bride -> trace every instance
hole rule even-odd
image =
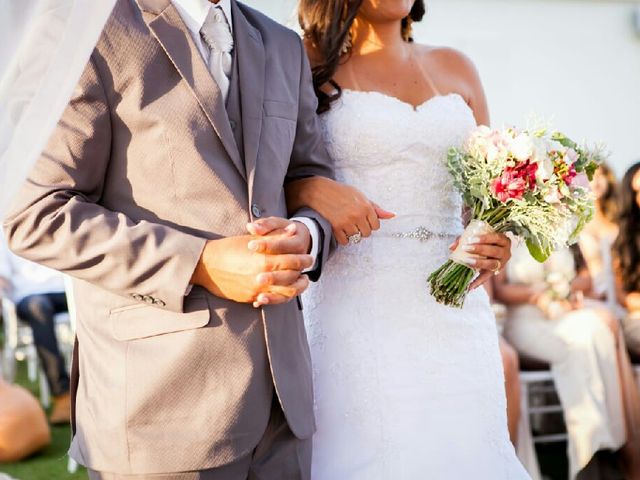
[[[324,269],[320,282],[310,288],[304,299],[314,370],[318,430],[314,439],[313,480],[492,480],[529,478],[515,456],[507,431],[504,382],[494,317],[484,289],[473,289],[461,310],[437,304],[427,290],[426,276],[447,258],[449,245],[463,232],[461,199],[451,184],[445,164],[448,147],[461,144],[477,123],[489,124],[486,101],[476,70],[467,58],[455,50],[417,45],[411,38],[411,22],[420,20],[425,13],[423,0],[301,0],[300,17],[311,62],[327,148],[335,162],[337,179],[358,189],[315,176],[288,186],[288,200],[291,211],[309,205],[331,221],[337,240],[346,247],[338,249]],[[501,234],[479,237],[468,249],[479,255],[474,266],[481,272],[474,286],[478,286],[503,267],[510,255],[508,239]],[[371,197],[396,213],[395,218],[379,223],[378,216],[387,217],[386,213],[366,199]]]

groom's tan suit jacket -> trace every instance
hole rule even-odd
[[[258,12],[233,0],[234,65],[227,109],[216,84],[175,7],[167,0],[118,0],[60,123],[4,224],[12,249],[23,256],[74,276],[77,313],[78,365],[72,457],[95,470],[126,474],[200,470],[226,464],[254,449],[266,427],[275,389],[292,432],[303,439],[314,432],[310,359],[299,302],[259,309],[219,298],[198,287],[189,290],[189,282],[206,240],[246,233],[246,223],[258,217],[287,215],[283,185],[289,180],[313,175],[332,176],[332,166],[321,139],[309,66],[299,37]],[[313,211],[298,212],[317,221],[324,235],[320,269],[329,250],[330,226]]]

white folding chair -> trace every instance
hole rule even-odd
[[[37,380],[38,366],[36,351],[33,345],[33,337],[30,327],[19,320],[16,311],[16,307],[12,300],[6,297],[2,297],[2,305],[4,333],[3,357],[5,379],[9,382],[13,382],[15,379],[17,361],[27,361],[28,377],[30,381],[34,382]]]
[[[13,382],[15,378],[17,361],[27,360],[28,376],[30,381],[34,382],[39,376],[40,400],[45,409],[50,405],[50,394],[49,387],[43,372],[38,375],[38,359],[36,350],[33,344],[33,336],[30,327],[19,319],[14,302],[3,296],[2,303],[4,334],[3,358],[0,373],[8,382]],[[65,275],[65,290],[68,307],[68,313],[57,314],[55,318],[57,339],[61,352],[64,356],[68,366],[70,366],[75,336],[76,324],[76,311],[72,283],[69,277]],[[78,471],[78,465],[72,458],[68,458],[67,471],[72,474]]]
[[[521,396],[521,416],[519,424],[518,456],[533,480],[541,480],[541,475],[535,447],[538,444],[565,442],[569,439],[566,432],[550,434],[538,434],[533,431],[533,425],[540,424],[543,417],[550,414],[563,414],[562,405],[558,402],[549,402],[548,398],[557,397],[551,371],[546,369],[520,372]]]
[[[2,297],[2,307],[4,323],[4,335],[5,339],[3,347],[3,373],[6,380],[12,383],[15,379],[17,361],[27,361],[27,369],[28,377],[31,382],[39,381],[41,403],[46,409],[50,404],[50,392],[46,378],[39,365],[37,354],[33,341],[33,336],[30,326],[18,318],[15,304],[10,298]],[[67,364],[70,364],[74,340],[75,329],[71,322],[71,315],[67,313],[60,313],[55,316],[56,334],[61,352],[65,358]]]

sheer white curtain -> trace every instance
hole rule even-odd
[[[8,205],[44,147],[64,108],[113,7],[115,0],[0,0],[0,218],[4,217]]]

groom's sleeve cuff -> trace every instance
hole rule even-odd
[[[303,271],[305,273],[312,272],[317,269],[318,265],[318,256],[320,248],[320,234],[319,227],[315,220],[307,217],[294,217],[289,220],[301,223],[308,227],[311,237],[311,250],[309,253],[313,259],[313,266]]]

